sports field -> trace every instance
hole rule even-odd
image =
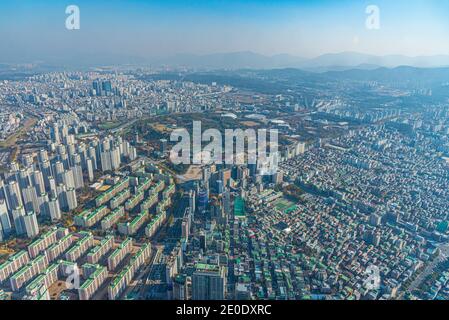
[[[296,209],[296,204],[284,198],[280,198],[274,202],[274,205],[276,209],[277,210],[284,213],[288,213]]]

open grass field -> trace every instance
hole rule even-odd
[[[292,202],[284,198],[281,198],[274,202],[275,209],[277,210],[286,213],[288,213],[296,208],[296,205]]]
[[[13,146],[16,145],[17,141],[30,129],[36,124],[37,120],[38,119],[32,118],[25,120],[24,124],[18,131],[11,135],[5,140],[0,142],[0,148],[8,148]]]
[[[105,122],[98,125],[99,128],[103,130],[109,130],[114,129],[120,126],[121,124],[121,122],[117,121],[118,122],[111,121],[113,122]]]
[[[164,124],[158,123],[156,123],[151,125],[154,130],[160,133],[165,133],[170,131]]]

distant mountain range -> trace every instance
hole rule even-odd
[[[370,81],[389,81],[406,83],[411,81],[430,82],[440,83],[445,82],[449,82],[449,67],[433,68],[421,68],[405,66],[398,66],[400,67],[390,68],[383,67],[372,70],[353,69],[341,71],[329,71],[322,74],[333,79],[355,80]]]
[[[449,55],[427,56],[411,57],[400,55],[377,56],[353,52],[347,52],[331,54],[325,54],[315,58],[310,59],[284,54],[271,56],[267,56],[251,52],[236,52],[234,53],[226,53],[202,55],[181,54],[161,59],[153,59],[151,63],[159,66],[164,65],[174,67],[186,67],[202,69],[262,69],[285,68],[299,68],[304,70],[316,72],[339,71],[353,69],[373,70],[381,67],[392,68],[400,66],[408,66],[422,68],[449,67]]]
[[[207,69],[266,69],[292,67],[300,65],[305,59],[284,54],[283,55],[267,56],[251,52],[236,52],[232,53],[222,53],[203,55],[179,54],[172,56],[159,59],[152,59],[151,64],[164,65],[172,67],[180,67],[180,66],[192,68]]]
[[[374,70],[380,68],[395,68],[401,66],[406,66],[420,68],[426,68],[449,67],[449,55],[445,55],[410,57],[401,55],[380,56],[351,52],[325,54],[312,59],[285,54],[270,56],[263,55],[248,51],[244,52],[220,53],[203,55],[185,54],[179,54],[161,57],[145,57],[129,56],[111,53],[97,54],[82,54],[60,55],[56,54],[52,57],[40,57],[33,60],[24,58],[20,60],[10,57],[2,57],[0,52],[0,64],[4,62],[6,68],[8,64],[27,63],[33,63],[51,68],[58,67],[71,68],[85,68],[99,66],[138,65],[150,65],[156,67],[166,66],[174,68],[179,66],[201,70],[273,69],[292,68],[313,72],[343,71],[352,69],[365,70]]]

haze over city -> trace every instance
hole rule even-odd
[[[385,55],[428,56],[449,54],[449,44],[447,40],[449,4],[438,0],[398,1],[356,1],[352,0],[336,1],[325,0],[315,1],[236,1],[173,1],[144,1],[140,0],[122,1],[91,1],[81,0],[73,2],[40,0],[8,1],[0,2],[0,62],[29,62],[38,61],[67,63],[77,59],[82,61],[97,60],[125,62],[146,62],[181,54],[201,55],[250,51],[267,56],[283,54],[304,58],[313,58],[323,54],[349,51],[375,55]],[[64,26],[66,17],[65,9],[70,3],[80,7],[81,30],[66,30]],[[368,30],[365,23],[368,16],[365,9],[370,5],[376,5],[380,11],[380,29]]]

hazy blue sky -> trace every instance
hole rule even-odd
[[[204,1],[144,0],[110,0],[106,1],[82,0],[65,1],[59,0],[0,0],[0,61],[12,59],[42,59],[59,56],[75,56],[79,54],[115,54],[144,57],[188,53],[202,54],[219,52],[250,51],[270,55],[284,53],[308,57],[331,52],[354,51],[376,54],[404,54],[412,56],[421,55],[449,54],[449,1],[441,0],[306,0],[302,1],[210,0]],[[78,5],[81,12],[81,30],[70,31],[65,28],[65,7],[72,4]],[[367,30],[365,26],[366,15],[365,10],[370,3],[380,7],[380,30]]]

